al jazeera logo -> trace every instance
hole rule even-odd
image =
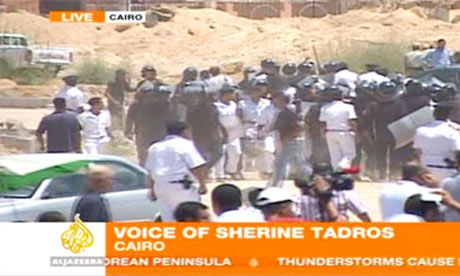
[[[76,254],[80,253],[83,249],[88,248],[92,246],[94,242],[94,237],[90,230],[87,227],[80,218],[80,214],[75,214],[75,221],[61,236],[62,244],[64,248]]]
[[[61,240],[63,248],[70,251],[75,254],[78,254],[82,252],[86,249],[91,247],[94,243],[94,237],[90,230],[83,222],[80,218],[78,213],[75,217],[75,222],[71,224],[68,230],[64,231],[61,235]],[[51,267],[86,267],[105,266],[105,257],[93,257],[75,256],[70,257],[51,257],[50,262]]]

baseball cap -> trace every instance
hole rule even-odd
[[[256,201],[256,206],[261,207],[267,206],[273,204],[287,202],[296,202],[297,200],[288,192],[281,188],[277,187],[271,187],[262,191],[259,195]]]

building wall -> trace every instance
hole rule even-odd
[[[275,17],[298,17],[302,16],[309,17],[322,17],[328,14],[341,14],[347,12],[348,9],[346,0],[314,0],[298,1],[294,0],[288,1],[279,0],[271,1],[233,1],[226,0],[222,1],[219,1],[216,9],[228,12],[234,15],[254,19],[261,19]]]
[[[347,12],[348,8],[348,0],[267,0],[263,1],[251,0],[209,0],[214,2],[216,8],[234,15],[254,19],[261,19],[273,17],[297,17],[301,16],[312,17],[321,17],[330,14],[339,14]],[[89,10],[127,10],[127,0],[0,0],[0,4],[6,5],[10,9],[23,9],[35,13],[47,13],[51,10],[72,10],[76,9]],[[184,0],[131,0],[133,10],[143,10],[151,4],[166,3],[188,3]],[[79,2],[79,5],[74,4]]]
[[[39,0],[0,0],[0,4],[6,5],[10,11],[11,10],[20,9],[28,11],[34,13],[39,13]]]

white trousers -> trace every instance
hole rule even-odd
[[[174,213],[178,205],[184,202],[192,201],[195,202],[200,202],[201,200],[199,192],[197,187],[193,185],[190,189],[185,189],[182,184],[171,183],[155,183],[154,188],[155,193],[157,197],[157,202],[158,202],[162,220],[164,222],[175,222]]]
[[[85,140],[83,143],[83,153],[88,154],[106,154],[107,152],[107,146],[110,140],[111,139],[107,137],[99,140]]]
[[[216,163],[216,177],[221,178],[225,176],[225,172],[231,173],[235,173],[237,172],[239,160],[242,153],[241,147],[240,138],[236,138],[228,143],[223,145],[223,155],[221,159]]]
[[[356,155],[355,135],[354,132],[349,131],[347,132],[329,131],[325,133],[330,156],[331,164],[334,170],[348,168],[351,166],[352,162]]]

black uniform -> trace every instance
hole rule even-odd
[[[166,122],[172,120],[176,119],[175,113],[170,106],[169,101],[146,102],[138,101],[135,102],[129,107],[126,121],[126,126],[125,133],[133,133],[133,127],[135,135],[138,157],[140,165],[144,166],[147,155],[147,151],[151,144],[164,138],[166,134]],[[154,97],[156,96],[150,95]]]
[[[220,131],[220,127],[217,109],[213,103],[205,100],[195,106],[191,106],[187,107],[186,121],[192,131],[192,138],[198,150],[207,162],[207,165],[210,170],[221,157],[223,153],[223,138]]]
[[[396,99],[388,102],[373,102],[368,105],[363,113],[363,118],[369,120],[369,122],[365,122],[372,128],[375,138],[375,155],[377,159],[377,165],[379,173],[379,177],[382,179],[386,178],[386,173],[389,166],[390,171],[390,175],[395,175],[399,174],[401,161],[395,149],[395,140],[388,128],[388,125],[404,116],[407,112],[405,110],[405,105],[402,99]],[[387,155],[389,151],[389,162],[387,162]]]

